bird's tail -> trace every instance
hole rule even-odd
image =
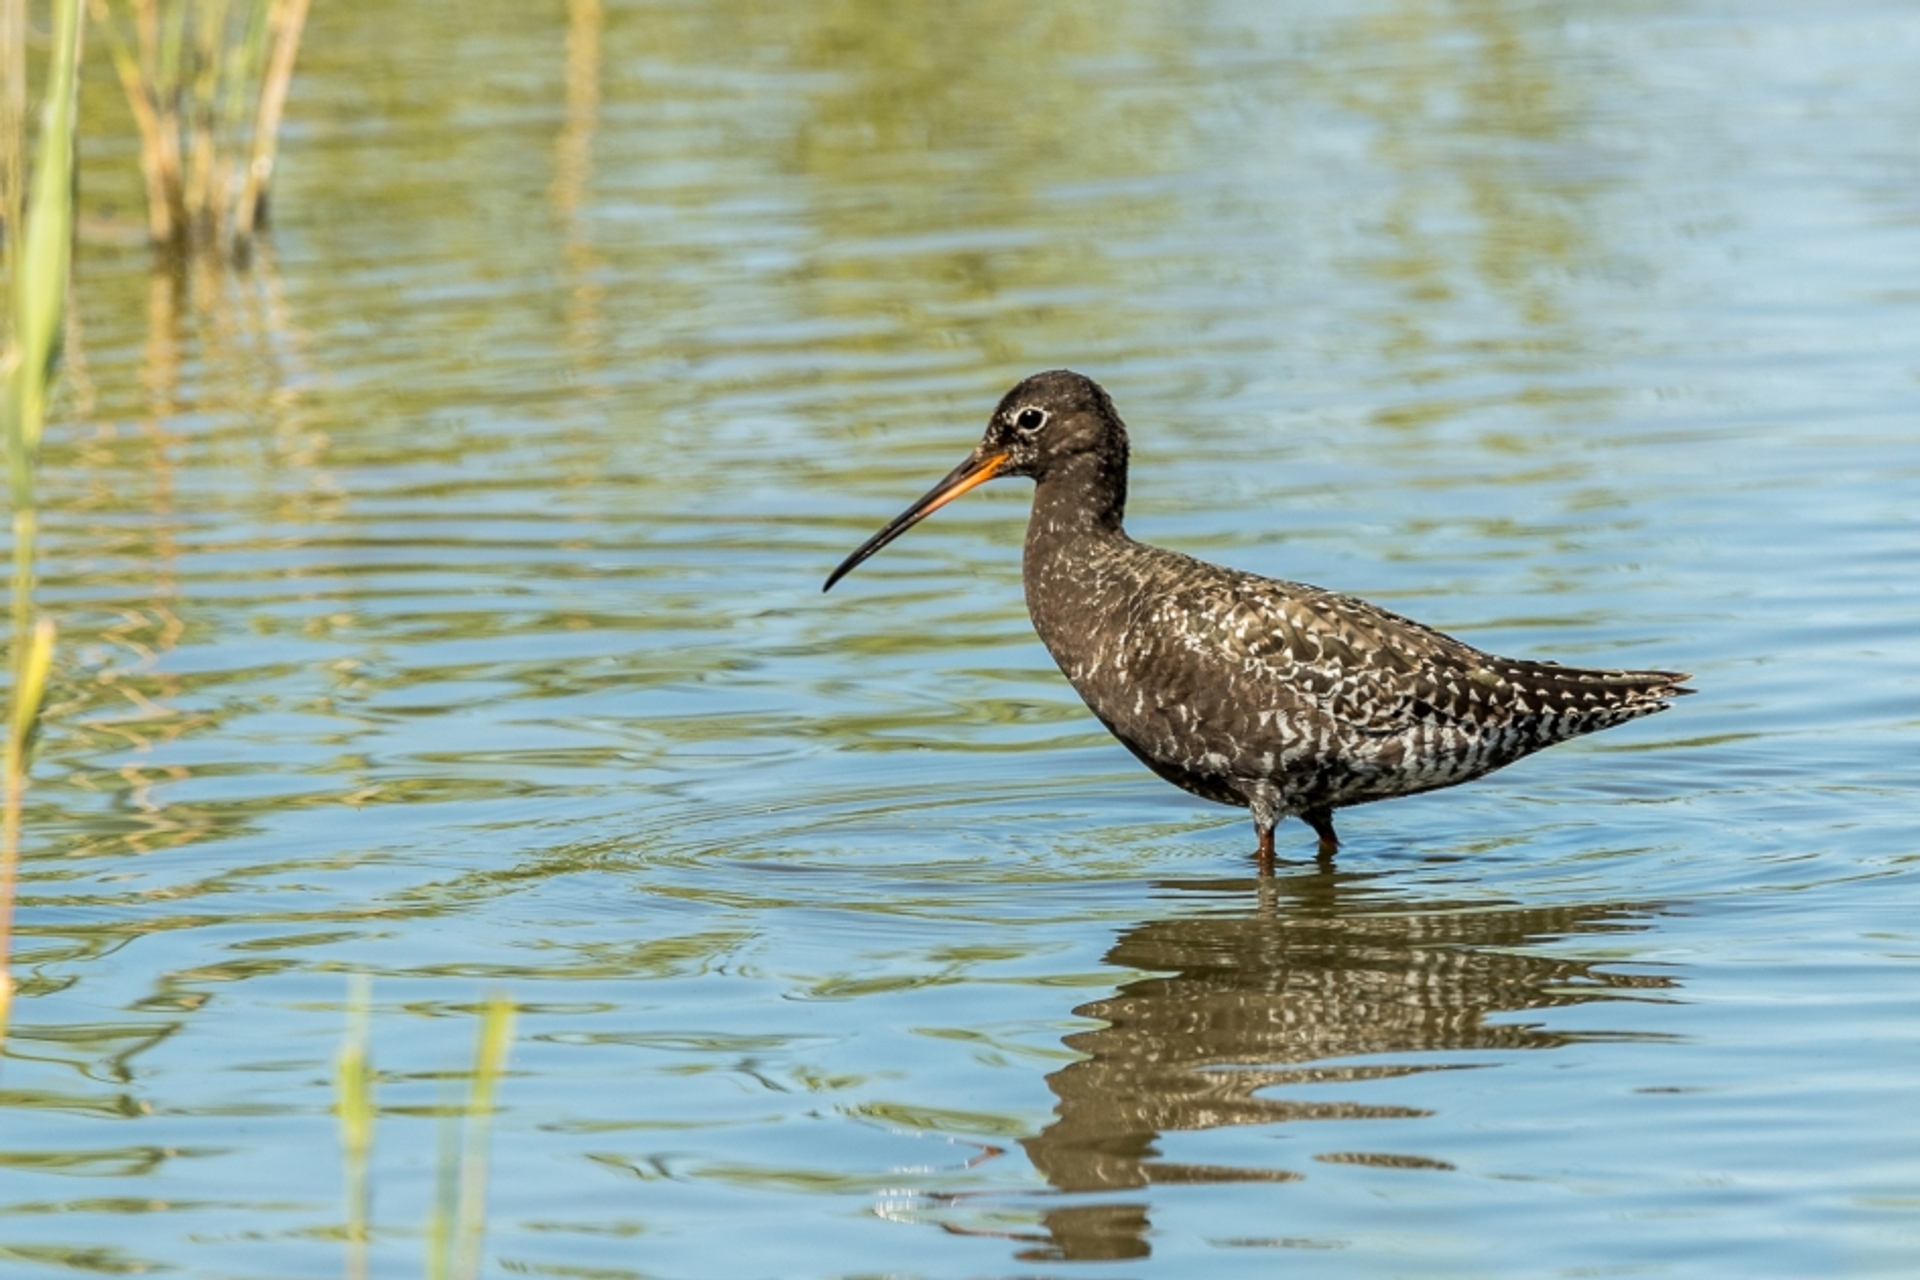
[[[1495,668],[1499,676],[1515,685],[1525,700],[1536,704],[1527,710],[1571,722],[1566,726],[1576,733],[1589,732],[1668,709],[1673,699],[1696,692],[1683,683],[1692,678],[1691,674],[1656,670],[1627,671],[1573,667],[1545,661],[1508,660]]]

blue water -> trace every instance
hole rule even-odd
[[[1920,584],[1920,17],[1903,5],[1010,6],[460,5],[316,5],[290,110],[272,242],[246,274],[199,266],[172,280],[111,234],[82,242],[68,371],[43,463],[42,606],[63,628],[56,686],[27,815],[16,1004],[0,1070],[0,1271],[233,1277],[351,1274],[346,1167],[332,1110],[352,974],[368,975],[377,1088],[370,1274],[421,1275],[446,1115],[460,1112],[482,1001],[503,992],[518,1011],[492,1132],[484,1274],[603,1278],[738,1276],[1909,1276],[1920,1264]],[[1357,593],[1503,653],[1693,671],[1700,693],[1664,715],[1553,750],[1468,787],[1344,813],[1338,871],[1316,870],[1304,826],[1282,827],[1280,876],[1256,882],[1249,822],[1151,778],[1090,719],[1030,632],[1018,583],[1025,482],[994,484],[935,516],[822,598],[826,571],[965,454],[1008,384],[1057,365],[1099,377],[1132,427],[1134,535],[1247,568]],[[89,217],[130,220],[138,190],[124,145],[83,145]],[[115,85],[96,67],[88,127],[114,138]]]

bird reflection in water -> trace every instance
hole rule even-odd
[[[1305,1176],[1296,1169],[1179,1163],[1158,1158],[1162,1133],[1317,1120],[1409,1119],[1431,1114],[1420,1109],[1337,1101],[1293,1101],[1274,1094],[1288,1086],[1353,1083],[1467,1066],[1470,1062],[1405,1062],[1409,1054],[1556,1048],[1580,1037],[1491,1016],[1621,998],[1674,986],[1670,977],[1607,971],[1596,961],[1546,954],[1538,948],[1563,937],[1641,931],[1662,903],[1526,905],[1414,899],[1368,886],[1371,876],[1327,871],[1263,881],[1250,909],[1246,881],[1162,884],[1182,901],[1180,913],[1126,930],[1104,958],[1118,968],[1152,972],[1073,1012],[1105,1025],[1068,1036],[1065,1045],[1084,1056],[1046,1079],[1058,1099],[1053,1122],[1022,1145],[1055,1192],[1081,1197],[1174,1183],[1289,1182]],[[1028,1243],[1019,1256],[1028,1261],[1096,1261],[1146,1257],[1150,1253],[1148,1204],[1135,1197],[1061,1205],[1041,1213],[1042,1233],[999,1233]],[[1318,1152],[1320,1161],[1445,1169],[1446,1163],[1421,1154]],[[1393,1062],[1355,1062],[1370,1055],[1395,1055]]]

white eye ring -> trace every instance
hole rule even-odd
[[[1032,406],[1020,408],[1012,417],[1013,424],[1017,430],[1028,434],[1039,431],[1050,418],[1045,410]]]

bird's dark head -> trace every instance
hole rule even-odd
[[[1125,428],[1105,391],[1091,379],[1065,369],[1031,375],[1006,394],[990,418],[984,437],[968,458],[913,504],[854,551],[831,573],[822,590],[828,590],[852,569],[934,511],[973,488],[997,476],[1016,475],[1043,480],[1057,469],[1088,461],[1106,475],[1115,516],[1124,500],[1128,444]]]
[[[1043,478],[1054,465],[1079,454],[1117,455],[1123,466],[1127,448],[1126,430],[1105,391],[1092,379],[1065,369],[1031,375],[1007,392],[992,415],[979,451],[1005,454],[1006,460],[995,473]]]

